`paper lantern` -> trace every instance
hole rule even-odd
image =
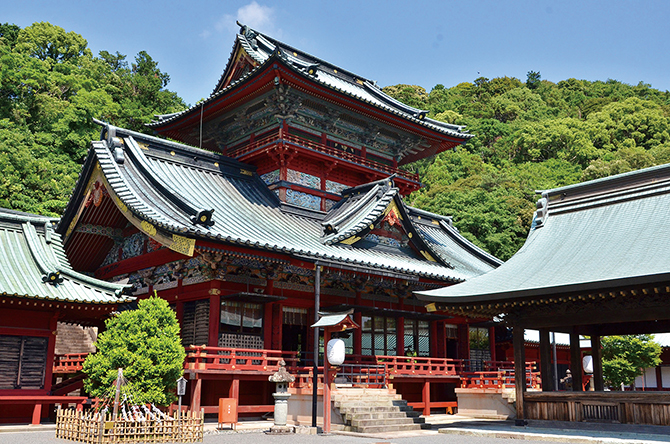
[[[592,374],[594,370],[593,367],[593,359],[591,355],[587,355],[583,357],[583,368],[584,372],[588,374]]]
[[[344,362],[345,358],[345,344],[342,339],[336,338],[338,339],[332,339],[328,342],[327,347],[327,358],[329,363],[334,366],[339,366]]]

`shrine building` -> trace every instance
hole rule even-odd
[[[81,378],[54,383],[55,376],[69,374],[67,356],[55,356],[57,336],[66,325],[87,326],[101,326],[104,319],[134,298],[126,295],[127,286],[98,280],[74,271],[67,261],[59,235],[54,232],[55,219],[0,208],[0,255],[2,266],[0,283],[0,423],[32,422],[37,425],[49,412],[52,405],[82,404],[88,398],[79,396],[64,396],[73,391],[73,384],[81,386]]]
[[[312,326],[320,311],[354,310],[353,318],[361,328],[345,339],[349,361],[360,366],[383,366],[394,388],[424,413],[455,400],[452,389],[459,384],[458,369],[470,362],[469,326],[487,319],[472,319],[438,311],[429,313],[412,294],[461,282],[497,268],[502,262],[471,243],[454,228],[451,218],[407,206],[402,197],[421,187],[418,176],[403,166],[464,144],[471,136],[461,127],[429,119],[426,111],[407,106],[385,94],[375,82],[323,61],[242,25],[222,76],[209,98],[182,112],[160,117],[149,126],[158,134],[154,137],[103,123],[100,140],[93,141],[72,197],[58,227],[73,268],[109,282],[129,281],[135,297],[146,297],[156,290],[176,311],[188,355],[185,372],[191,382],[189,403],[212,413],[220,397],[238,398],[240,414],[272,411],[272,387],[266,378],[277,370],[278,359],[285,358],[289,372],[300,375],[293,389],[307,388],[315,382],[311,373],[315,340]],[[495,360],[493,343],[480,359]]]

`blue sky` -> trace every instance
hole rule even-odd
[[[543,79],[557,82],[571,77],[590,80],[615,79],[632,85],[642,81],[662,90],[670,90],[670,2],[664,0],[648,1],[571,1],[502,1],[348,1],[280,1],[192,0],[188,2],[133,0],[99,2],[76,0],[31,1],[0,0],[0,20],[24,27],[39,21],[46,21],[83,35],[94,53],[104,50],[126,54],[131,61],[139,51],[146,50],[172,78],[168,87],[192,104],[210,94],[224,68],[233,45],[238,20],[291,45],[360,75],[377,81],[382,86],[405,83],[421,85],[428,90],[439,83],[449,87],[481,77],[513,76],[525,81],[528,70],[539,71]]]

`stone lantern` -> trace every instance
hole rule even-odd
[[[282,358],[279,363],[279,370],[268,378],[270,382],[276,382],[276,392],[272,394],[275,400],[274,419],[274,426],[270,428],[270,433],[293,433],[293,427],[287,426],[288,406],[288,400],[291,395],[288,391],[288,384],[295,381],[295,377],[287,372],[285,367],[286,363]]]

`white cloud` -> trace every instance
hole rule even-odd
[[[237,33],[239,29],[237,21],[254,29],[271,35],[274,37],[280,37],[282,31],[275,27],[275,13],[274,8],[258,4],[255,0],[239,8],[236,13],[236,15],[226,14],[217,21],[214,26],[215,30],[219,33]],[[208,38],[211,34],[210,30],[205,30],[199,35],[204,39]]]

